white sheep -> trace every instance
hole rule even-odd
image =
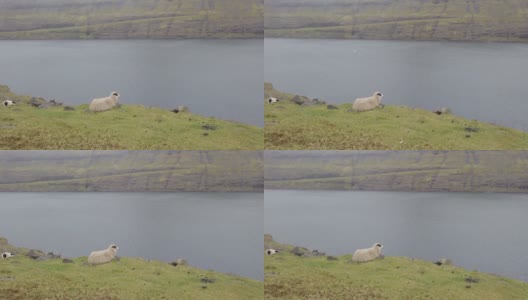
[[[381,251],[383,247],[381,243],[375,243],[371,248],[363,249],[359,249],[354,252],[352,259],[352,261],[357,262],[366,262],[374,260],[381,256]]]
[[[108,263],[114,259],[117,253],[118,248],[115,244],[111,244],[106,250],[96,251],[91,252],[88,258],[88,263],[93,264],[91,265],[103,264]]]
[[[269,98],[268,98],[267,102],[270,104],[276,103],[280,101],[278,98],[271,97]]]
[[[366,111],[374,109],[379,106],[381,105],[381,101],[383,97],[383,95],[379,92],[375,92],[372,97],[361,98],[357,98],[354,103],[352,107],[354,111]]]
[[[10,100],[6,100],[2,103],[4,107],[14,106],[15,105],[14,101]]]
[[[7,259],[10,258],[14,256],[15,255],[9,252],[5,252],[4,253],[3,252],[1,256],[3,259]]]
[[[112,92],[110,96],[109,97],[94,99],[91,103],[89,108],[91,111],[98,112],[106,111],[111,109],[116,106],[119,100],[120,95],[116,92]]]
[[[281,252],[278,250],[272,249],[268,249],[267,251],[266,249],[266,254],[269,255],[273,255]]]

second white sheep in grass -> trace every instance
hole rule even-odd
[[[354,252],[352,259],[352,261],[357,262],[366,262],[374,260],[380,257],[381,255],[381,251],[383,247],[381,243],[375,243],[371,248],[363,249],[359,249]]]
[[[3,252],[1,256],[3,259],[7,259],[10,258],[14,256],[15,255],[9,252],[5,252],[4,253]]]
[[[266,254],[268,255],[272,255],[276,254],[280,252],[279,250],[272,249],[268,249],[267,251],[266,249]]]
[[[94,99],[91,103],[89,109],[94,112],[100,112],[109,110],[117,106],[119,99],[120,95],[116,92],[112,92],[110,96],[109,97]]]
[[[354,103],[352,107],[354,111],[366,111],[374,109],[381,105],[381,103],[383,96],[380,92],[375,92],[372,97],[361,98],[357,98]]]
[[[13,106],[15,105],[14,101],[10,100],[6,100],[1,104],[5,107]]]
[[[269,98],[268,98],[267,102],[270,104],[276,103],[280,101],[278,98],[271,97]]]
[[[108,263],[114,259],[117,253],[118,248],[116,244],[111,244],[106,250],[96,251],[91,252],[88,258],[88,263],[93,264],[91,265],[103,264]]]

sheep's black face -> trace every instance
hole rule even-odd
[[[375,94],[380,97],[383,95],[380,93]]]
[[[381,248],[382,248],[382,245],[378,243],[377,245],[376,243],[376,247]]]
[[[270,255],[271,253],[270,249],[269,251],[268,249],[267,254]]]
[[[120,95],[118,93],[114,93],[111,95],[118,97]]]
[[[5,254],[2,254],[2,256],[4,259],[7,258],[7,254],[3,253]]]
[[[112,245],[111,248],[116,249],[117,249],[117,246],[116,245]]]

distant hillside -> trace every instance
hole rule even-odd
[[[0,4],[0,39],[165,39],[188,38],[257,38],[263,36],[263,0],[102,0],[2,0]]]
[[[261,151],[0,151],[0,192],[151,192],[263,192],[263,155]]]
[[[269,37],[314,38],[363,39],[426,40],[487,41],[528,41],[528,2],[516,0],[329,0],[267,0],[265,6],[265,35]]]
[[[524,151],[316,151],[265,151],[265,189],[290,189],[313,190],[317,189],[338,190],[408,191],[443,192],[528,192],[528,152]]]

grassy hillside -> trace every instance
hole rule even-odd
[[[468,300],[493,299],[528,299],[528,284],[523,282],[498,276],[467,270],[454,266],[438,266],[430,262],[402,257],[388,257],[364,264],[347,263],[351,255],[338,256],[336,260],[329,260],[327,256],[297,256],[291,253],[293,246],[281,244],[272,240],[271,236],[267,235],[265,241],[267,247],[284,250],[275,256],[265,256],[265,299],[454,299]]]
[[[383,0],[268,0],[265,5],[265,37],[312,38],[364,39],[425,40],[489,41],[528,42],[528,5],[527,1],[508,0]]]
[[[463,118],[452,114],[437,115],[430,111],[400,106],[388,106],[365,112],[349,112],[352,103],[343,104],[330,109],[325,105],[299,105],[291,101],[296,96],[276,91],[270,83],[265,85],[265,97],[271,96],[278,97],[284,101],[271,105],[265,104],[265,149],[270,150],[404,150],[412,149],[425,150],[515,150],[528,149],[528,133],[514,129]]]
[[[528,153],[524,151],[318,151],[314,154],[310,151],[266,151],[265,156],[265,189],[308,189],[397,191],[444,192],[528,192],[528,175],[525,171],[528,167]]]
[[[63,263],[62,259],[53,259],[42,261],[34,260],[23,255],[29,250],[18,248],[17,256],[7,260],[0,260],[0,299],[20,300],[33,299],[84,299],[88,300],[175,299],[262,299],[263,289],[262,282],[255,280],[200,269],[190,266],[179,266],[175,267],[163,262],[146,260],[139,258],[121,258],[108,264],[97,266],[86,265],[86,257],[77,258],[71,263]]]
[[[0,86],[0,99],[11,99],[17,101],[16,107],[0,108],[0,149],[7,150],[35,149],[44,150],[68,149],[77,150],[91,149],[104,150],[118,149],[135,150],[210,150],[257,150],[263,148],[262,129],[254,126],[202,116],[186,112],[177,114],[164,109],[139,105],[125,105],[107,112],[93,113],[87,111],[88,104],[77,106],[74,111],[67,111],[62,106],[45,109],[36,108],[28,104],[32,97],[15,95],[5,86]]]
[[[263,36],[263,0],[148,0],[144,1],[130,0],[39,0],[5,0],[0,2],[0,39],[163,39],[186,38],[258,38]]]
[[[7,192],[124,192],[263,192],[263,159],[261,151],[0,151],[0,192]]]

